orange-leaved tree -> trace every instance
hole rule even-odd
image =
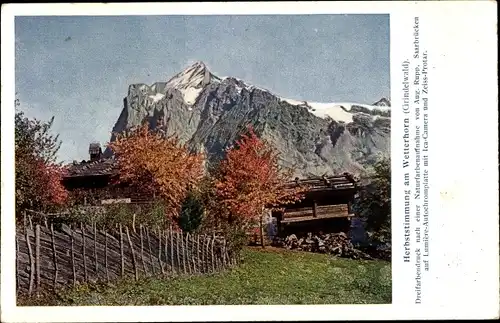
[[[285,169],[279,165],[279,153],[272,145],[258,137],[250,125],[247,134],[243,134],[240,139],[236,141],[235,145],[227,150],[226,154],[219,167],[215,185],[217,196],[222,208],[227,210],[227,222],[242,225],[246,225],[260,219],[261,243],[264,247],[262,224],[263,211],[265,207],[278,207],[301,200],[304,196],[305,186],[285,187],[284,184],[290,180],[293,173],[293,169]]]
[[[116,134],[116,140],[109,145],[118,163],[119,182],[128,184],[139,192],[154,195],[165,203],[167,212],[166,216],[171,219],[178,215],[179,207],[190,189],[195,189],[203,175],[203,167],[204,155],[197,153],[190,153],[186,146],[181,144],[177,136],[167,136],[163,133],[154,129],[150,129],[146,123],[141,126],[121,134]]]

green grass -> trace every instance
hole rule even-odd
[[[391,269],[390,262],[354,260],[335,258],[327,255],[271,249],[266,251],[255,249],[246,249],[243,254],[243,263],[237,268],[227,272],[206,276],[182,277],[167,279],[145,279],[138,281],[122,281],[111,287],[85,286],[62,293],[56,298],[52,297],[51,305],[179,305],[262,304],[377,304],[391,302]]]

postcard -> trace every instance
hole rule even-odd
[[[74,4],[9,4],[2,6],[2,322],[174,321],[448,319],[498,318],[499,308],[497,73],[496,2],[281,2]]]

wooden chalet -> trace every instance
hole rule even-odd
[[[277,218],[277,225],[278,235],[291,233],[321,231],[327,232],[342,231],[348,231],[350,227],[351,219],[354,215],[351,209],[352,202],[359,188],[359,181],[347,172],[341,175],[326,177],[306,179],[296,179],[284,185],[291,187],[298,185],[306,185],[308,189],[303,200],[295,204],[282,206],[283,211],[273,211],[271,216]]]
[[[104,158],[101,147],[99,143],[90,143],[89,150],[90,160],[78,162],[74,161],[73,164],[67,166],[67,174],[63,177],[62,182],[65,188],[69,191],[78,191],[90,192],[97,198],[90,200],[84,197],[76,202],[85,205],[96,204],[123,203],[131,203],[136,204],[149,203],[153,201],[153,197],[138,194],[126,186],[112,183],[118,178],[118,170],[115,158]]]

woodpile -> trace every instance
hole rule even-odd
[[[355,248],[348,237],[343,231],[339,233],[313,234],[309,232],[306,236],[298,238],[295,234],[287,236],[285,239],[277,237],[273,242],[273,246],[282,247],[289,249],[306,251],[310,252],[325,253],[340,257],[355,259],[373,259],[371,256]]]

